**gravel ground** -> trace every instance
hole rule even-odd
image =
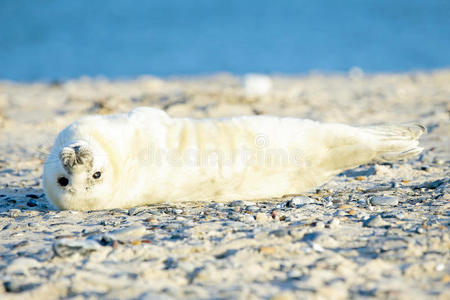
[[[201,299],[335,299],[358,298],[401,299],[450,299],[450,240],[449,229],[450,187],[450,121],[450,70],[422,73],[366,75],[355,69],[348,74],[328,76],[317,74],[299,77],[276,76],[260,81],[221,74],[206,77],[162,79],[150,77],[118,81],[83,78],[79,80],[52,84],[0,82],[0,299],[7,299]],[[326,184],[309,193],[277,199],[261,199],[252,203],[231,198],[229,203],[208,203],[164,204],[135,208],[85,212],[55,210],[42,193],[41,178],[43,162],[58,131],[80,116],[96,113],[105,114],[126,111],[138,106],[150,106],[164,109],[172,116],[211,117],[250,114],[288,115],[324,121],[361,125],[388,122],[420,122],[428,128],[428,134],[420,140],[426,150],[420,156],[405,162],[361,166],[338,175]]]

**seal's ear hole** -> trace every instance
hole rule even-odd
[[[57,181],[60,186],[67,186],[69,182],[69,180],[65,177],[59,177]]]

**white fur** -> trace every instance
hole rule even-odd
[[[129,113],[109,116],[90,116],[79,120],[70,125],[59,134],[44,167],[43,184],[47,196],[59,209],[87,210],[131,207],[159,202],[200,201],[210,200],[219,201],[245,200],[275,197],[303,192],[324,182],[330,177],[346,169],[377,160],[390,160],[407,157],[421,152],[417,140],[424,130],[419,126],[387,126],[358,128],[340,124],[327,124],[293,118],[282,118],[266,116],[249,116],[221,119],[209,119],[197,120],[185,118],[172,118],[162,111],[150,108],[138,108]],[[88,147],[93,154],[92,168],[82,163],[74,166],[70,175],[64,167],[59,155],[64,147],[72,148],[77,145]],[[69,184],[62,188],[56,180],[62,176],[68,178]],[[96,180],[91,177],[97,171],[101,171],[101,178]]]

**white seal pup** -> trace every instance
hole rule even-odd
[[[247,116],[217,119],[206,119],[172,118],[161,110],[149,108],[138,108],[128,113],[106,116],[89,116],[72,123],[59,134],[44,166],[43,185],[47,197],[60,209],[83,210],[122,208],[161,202],[198,201],[212,200],[216,201],[251,200],[300,193],[325,182],[328,178],[345,170],[365,163],[403,159],[420,153],[423,149],[418,146],[418,139],[426,129],[420,125],[391,125],[356,127],[341,124],[323,123],[290,117]]]

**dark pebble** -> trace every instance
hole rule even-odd
[[[235,249],[229,249],[227,250],[226,251],[215,256],[218,259],[223,259],[233,255],[237,253],[239,251]]]
[[[29,207],[33,207],[37,206],[37,204],[36,200],[32,199],[31,198],[28,202],[27,200],[27,206]]]
[[[37,195],[33,194],[28,194],[25,196],[33,199],[38,199],[39,197]]]
[[[13,250],[14,249],[25,246],[30,243],[26,240],[25,240],[23,241],[22,241],[12,246]]]
[[[24,284],[20,284],[14,281],[5,281],[4,283],[4,287],[7,292],[16,293],[18,293],[26,291],[31,290],[39,286],[39,284],[32,283]]]
[[[285,229],[281,229],[277,230],[270,232],[270,235],[273,235],[277,237],[283,237],[290,234],[289,230]]]

